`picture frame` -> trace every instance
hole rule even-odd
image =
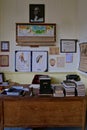
[[[4,81],[4,73],[0,73],[0,83],[1,85]]]
[[[83,72],[87,73],[87,42],[83,42],[79,44],[79,49],[80,57],[79,61],[80,59],[79,63],[79,65],[78,69]]]
[[[77,40],[75,39],[61,39],[60,42],[60,52],[63,53],[76,53],[77,49]]]
[[[34,24],[28,23],[16,23],[16,45],[21,46],[50,46],[55,45],[56,39],[56,24],[54,23],[44,23],[46,24],[38,23],[40,24],[36,23]]]
[[[39,50],[35,51],[21,50],[16,50],[15,53],[15,71],[18,72],[47,72],[48,70],[48,51],[40,51],[42,50],[38,51]]]
[[[15,71],[20,72],[31,72],[31,51],[21,50],[16,50],[15,53]]]
[[[9,52],[9,41],[1,41],[1,52]]]
[[[32,51],[32,72],[47,72],[48,70],[48,51]]]
[[[29,22],[32,23],[41,23],[45,22],[45,5],[43,4],[29,4]]]
[[[9,65],[9,55],[0,55],[0,67],[8,67]]]

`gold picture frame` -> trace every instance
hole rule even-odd
[[[0,67],[8,67],[9,65],[9,55],[0,55]]]

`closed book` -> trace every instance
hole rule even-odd
[[[49,77],[40,77],[40,94],[51,94],[52,93],[51,84],[51,78]]]

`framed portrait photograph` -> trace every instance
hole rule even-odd
[[[61,39],[60,42],[60,52],[63,53],[76,53],[77,49],[77,40],[75,39]]]
[[[5,51],[9,52],[9,41],[1,41],[1,52],[7,52]]]
[[[32,23],[45,22],[45,5],[43,4],[29,4],[29,21]]]

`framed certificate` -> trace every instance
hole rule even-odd
[[[8,67],[9,65],[9,55],[0,55],[0,67]]]
[[[63,53],[76,53],[77,49],[77,40],[75,39],[61,39],[60,42],[60,52]]]

